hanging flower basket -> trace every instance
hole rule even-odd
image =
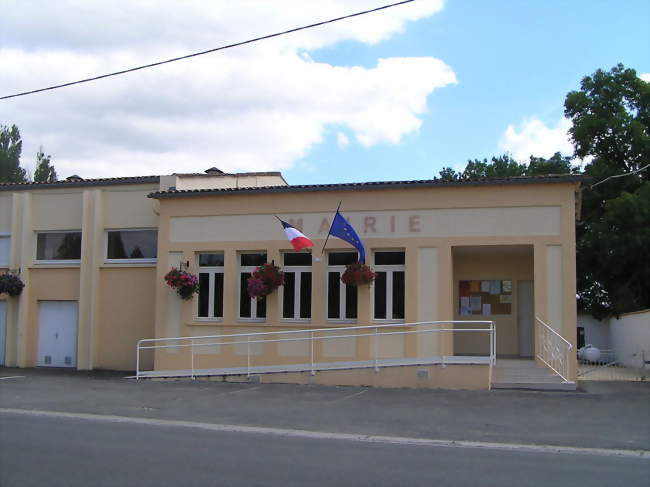
[[[370,267],[362,263],[359,262],[346,265],[346,269],[341,276],[341,280],[344,284],[353,286],[368,285],[374,281],[376,276]]]
[[[277,265],[276,267],[273,262],[269,263],[266,263],[256,268],[252,275],[247,282],[247,289],[248,293],[251,298],[263,298],[267,296],[280,286],[284,285],[284,274]]]
[[[177,293],[182,299],[187,300],[191,299],[199,290],[199,285],[197,276],[186,271],[180,270],[174,267],[164,276],[165,281],[171,288],[175,289]]]
[[[11,297],[15,297],[20,295],[25,285],[17,274],[13,273],[5,273],[0,275],[0,294],[5,293]]]

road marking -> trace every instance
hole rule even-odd
[[[10,379],[23,378],[26,376],[7,376],[5,377],[0,377],[0,380]]]
[[[331,401],[328,401],[329,404],[344,401],[360,395],[365,393],[369,390],[367,389],[354,393]]]
[[[50,418],[71,419],[114,423],[135,424],[154,426],[189,428],[218,432],[243,433],[320,440],[334,440],[364,443],[375,443],[408,446],[459,448],[467,448],[536,453],[582,455],[634,458],[646,460],[650,460],[650,450],[639,450],[573,447],[565,446],[468,441],[387,436],[339,433],[303,430],[239,425],[205,423],[199,422],[130,417],[110,415],[4,408],[0,408],[0,414],[9,414]]]

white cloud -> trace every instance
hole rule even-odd
[[[536,117],[532,117],[523,121],[518,131],[514,125],[509,125],[502,136],[499,144],[501,149],[511,153],[514,158],[521,161],[527,161],[531,155],[548,158],[558,151],[565,155],[572,155],[573,147],[570,141],[568,133],[571,123],[567,118],[562,117],[554,127],[549,127]]]
[[[198,171],[214,165],[225,170],[282,170],[290,167],[323,139],[326,127],[340,127],[364,145],[399,142],[404,135],[418,130],[427,107],[427,98],[434,90],[457,82],[452,68],[432,57],[378,59],[376,67],[342,67],[313,61],[306,51],[348,40],[373,44],[401,32],[408,22],[434,14],[442,8],[441,0],[423,0],[401,7],[283,37],[96,82],[0,102],[3,124],[18,124],[24,140],[23,164],[28,167],[41,143],[62,176],[74,173],[87,177]],[[120,3],[59,1],[9,2],[0,21],[0,64],[3,68],[0,95],[63,82],[217,46],[380,5],[376,0],[331,0],[307,3],[303,0],[219,2],[124,2]]]
[[[640,77],[643,81],[650,82],[650,73],[644,73],[639,75],[639,79]]]
[[[343,133],[342,132],[338,132],[337,137],[337,143],[340,148],[344,148],[348,146],[350,142],[348,137]]]

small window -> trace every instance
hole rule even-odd
[[[153,229],[146,230],[109,230],[107,233],[108,244],[107,245],[107,260],[122,260],[154,261],[157,256],[157,230]]]
[[[81,240],[82,236],[80,231],[72,232],[50,232],[37,234],[37,240],[36,261],[79,261],[81,257]]]
[[[311,270],[312,258],[310,253],[283,253],[285,282],[282,291],[282,299],[283,303],[282,314],[283,319],[300,320],[307,320],[311,318],[311,307],[312,275]]]
[[[0,267],[8,267],[10,262],[10,235],[0,235]]]
[[[206,253],[198,255],[199,269],[199,288],[197,317],[201,319],[214,320],[220,320],[223,316],[224,271],[224,255],[221,253]]]
[[[340,279],[342,274],[345,270],[345,265],[354,263],[358,261],[358,254],[355,252],[330,252],[328,256],[327,281],[327,318],[331,321],[355,321],[357,318],[357,287],[344,284]]]
[[[267,255],[264,251],[257,253],[244,253],[240,254],[240,265],[239,302],[239,319],[263,321],[266,317],[266,299],[251,298],[248,294],[248,280],[257,267],[267,262]]]
[[[374,320],[404,320],[405,316],[405,253],[401,251],[382,251],[380,252],[375,252],[375,271],[376,277],[374,285]]]

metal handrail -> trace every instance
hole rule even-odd
[[[552,344],[547,341],[543,341],[545,337],[540,334],[540,353],[536,353],[536,357],[566,382],[570,382],[568,378],[569,360],[569,352],[573,349],[573,345],[555,330],[542,320],[536,316],[536,322],[543,326],[542,330],[548,333],[549,331],[553,334],[548,336],[559,338],[565,347],[563,354],[558,344],[554,349]],[[547,356],[544,352],[551,352],[552,357]]]
[[[496,328],[493,321],[479,321],[475,320],[461,321],[455,321],[451,320],[408,323],[393,323],[377,325],[355,326],[261,332],[180,337],[141,339],[137,343],[136,372],[136,378],[140,378],[140,350],[149,350],[191,347],[191,377],[195,378],[194,355],[194,347],[246,344],[247,348],[247,369],[250,376],[250,344],[307,341],[311,344],[310,348],[311,374],[315,374],[314,359],[314,341],[319,340],[324,340],[340,338],[365,337],[373,338],[375,345],[375,369],[378,370],[378,348],[376,344],[378,336],[416,334],[434,332],[452,332],[463,331],[490,332],[490,368],[496,363]],[[411,328],[421,326],[442,325],[446,324],[483,325],[490,325],[486,328],[437,328],[425,330],[410,330],[390,331],[379,333],[379,329],[392,328]],[[314,336],[318,332],[339,332],[350,330],[357,332],[364,330],[374,330],[374,334],[370,333],[361,333]],[[310,335],[294,338],[261,338],[276,335],[286,335],[289,334],[308,334]],[[157,345],[158,342],[171,342],[189,341],[189,343],[181,343]],[[225,340],[244,336],[246,340]],[[205,343],[205,339],[219,340]],[[153,345],[143,345],[146,343],[153,343]],[[195,340],[203,341],[197,344]]]

